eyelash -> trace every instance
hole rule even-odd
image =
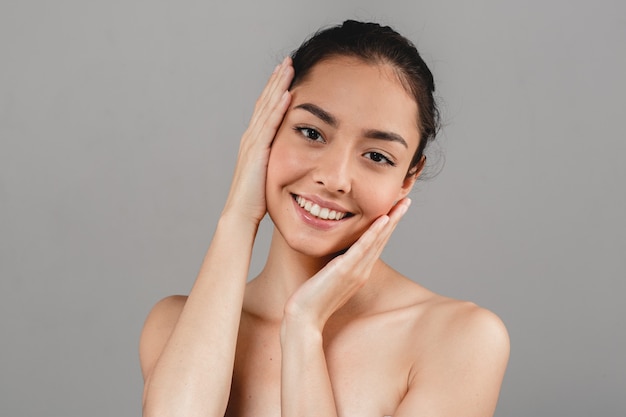
[[[320,132],[313,128],[307,127],[294,127],[294,130],[304,137],[305,140],[312,142],[320,142],[320,138],[323,144],[326,142]],[[395,162],[393,161],[382,153],[373,151],[367,152],[363,155],[369,155],[370,161],[377,165],[387,165],[392,167],[396,166]],[[317,138],[311,138],[309,134],[313,134]]]
[[[394,162],[383,154],[379,152],[377,152],[371,151],[373,152],[368,152],[364,154],[366,155],[370,155],[370,160],[377,164],[388,165],[393,167],[396,166],[395,162]],[[374,156],[377,159],[382,159],[382,161],[378,160],[378,161],[374,160]]]
[[[305,139],[314,142],[318,142],[320,138],[324,143],[325,141],[323,137],[320,132],[313,128],[307,127],[294,127],[294,130],[301,134]],[[310,133],[314,133],[317,137],[318,138],[311,138],[307,133],[307,131],[310,135]]]

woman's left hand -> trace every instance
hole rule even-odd
[[[410,199],[404,198],[393,207],[388,214],[379,217],[345,253],[335,258],[294,292],[286,303],[283,324],[311,325],[321,332],[329,317],[350,299],[368,280],[373,267],[396,226],[401,218],[406,212],[410,204]]]

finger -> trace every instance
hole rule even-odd
[[[257,120],[262,109],[266,107],[267,103],[272,91],[273,91],[277,82],[280,77],[282,66],[283,68],[284,61],[275,67],[275,68],[257,99],[254,107],[252,116],[249,125],[251,126],[255,124]]]
[[[270,86],[269,93],[269,97],[275,97],[278,92],[278,96],[279,95],[288,88],[293,70],[292,62],[290,57],[286,57],[282,62],[279,67],[275,74],[275,78]]]
[[[404,198],[398,202],[391,209],[388,214],[390,220],[386,229],[383,233],[387,235],[387,240],[391,234],[395,229],[401,219],[406,213],[412,201],[408,198]]]
[[[377,239],[374,244],[376,247],[376,257],[380,256],[391,235],[397,226],[400,220],[406,213],[411,203],[410,198],[404,198],[397,203],[390,211],[388,215],[390,219],[381,232],[378,234]]]
[[[388,215],[384,215],[378,218],[363,234],[352,246],[345,254],[347,261],[352,263],[359,271],[359,273],[367,273],[381,255],[384,248],[399,221],[406,212],[411,202],[407,197],[396,204],[390,211]]]
[[[272,75],[266,87],[260,96],[255,107],[255,110],[251,121],[251,125],[255,125],[264,122],[268,111],[271,112],[280,101],[283,94],[287,89],[293,77],[293,70],[290,58],[285,58],[276,71]]]
[[[257,106],[255,107],[260,107],[269,93],[272,91],[276,82],[280,77],[281,70],[285,63],[286,58],[274,68],[274,69],[264,88],[261,92],[257,101]]]
[[[375,221],[361,237],[357,242],[359,246],[375,248],[384,246],[400,220],[407,211],[411,203],[410,198],[404,198],[394,205],[387,215],[382,216]]]
[[[277,98],[275,102],[268,103],[267,108],[262,111],[255,119],[253,123],[249,127],[246,134],[249,146],[254,146],[269,147],[274,139],[281,124],[287,112],[291,98],[291,94],[288,90],[284,90],[281,96]]]
[[[289,65],[285,65],[279,70],[281,73],[275,84],[268,94],[264,103],[257,114],[257,123],[264,124],[273,114],[283,101],[285,93],[287,90],[294,74],[293,68]]]
[[[363,269],[367,269],[367,265],[375,263],[374,255],[376,250],[379,245],[375,244],[380,240],[380,235],[388,224],[390,219],[386,214],[376,219],[373,223],[348,250],[345,254],[342,255],[343,260],[354,268]]]
[[[284,91],[279,101],[273,110],[268,116],[265,126],[270,129],[272,133],[271,137],[272,141],[284,117],[288,107],[291,100],[291,95],[289,91]]]

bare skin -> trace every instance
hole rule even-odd
[[[411,202],[406,198],[420,170],[409,171],[410,159],[420,139],[414,124],[417,108],[387,66],[367,64],[352,58],[338,57],[318,63],[307,80],[286,93],[293,72],[287,59],[272,76],[256,107],[249,130],[244,135],[231,191],[201,271],[189,297],[171,296],[158,303],[148,317],[141,337],[140,356],[145,383],[144,415],[224,416],[492,416],[510,349],[506,330],[496,315],[476,305],[439,296],[397,273],[378,257]],[[245,283],[256,227],[267,210],[276,224],[267,263],[260,275],[249,283]],[[299,197],[348,215],[338,220],[321,219],[299,204]]]

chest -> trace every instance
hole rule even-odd
[[[381,417],[385,415],[392,415],[406,392],[410,362],[401,344],[390,342],[390,328],[377,329],[376,322],[346,327],[324,336],[324,351],[335,400],[340,415]],[[249,319],[242,319],[234,368],[231,394],[227,416],[249,416],[262,417],[267,416],[280,416],[281,356],[279,325],[256,323]]]

